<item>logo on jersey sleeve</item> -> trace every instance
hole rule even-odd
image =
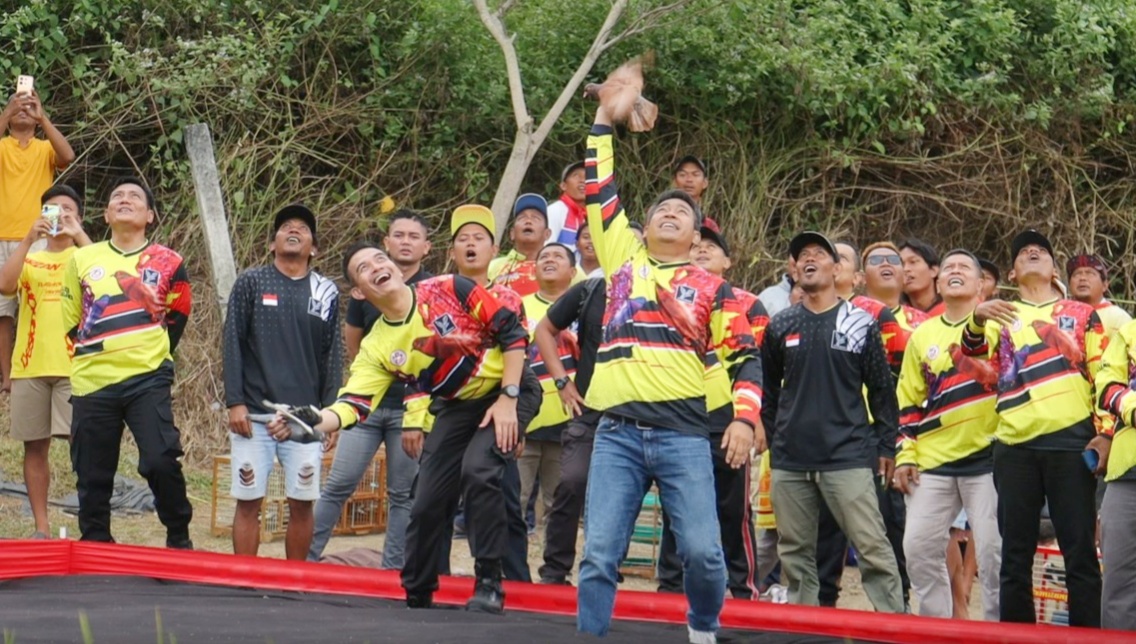
[[[437,318],[433,322],[433,326],[438,335],[443,337],[455,331],[456,329],[456,325],[449,312]]]
[[[1057,319],[1057,323],[1059,330],[1070,333],[1075,332],[1076,322],[1076,318],[1069,316],[1059,316]]]
[[[142,277],[142,283],[148,286],[155,287],[158,285],[161,275],[156,269],[147,268],[142,271],[141,279]]]
[[[694,304],[697,294],[696,288],[686,285],[679,285],[675,292],[675,296],[678,301],[685,304]]]

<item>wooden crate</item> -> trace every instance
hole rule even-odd
[[[340,520],[333,529],[332,535],[359,535],[383,532],[386,528],[386,466],[384,445],[377,453],[361,479],[356,490],[344,504]],[[227,455],[214,455],[211,502],[211,533],[215,536],[226,536],[231,534],[236,502],[230,495],[231,483],[231,456]],[[277,462],[270,476],[260,518],[261,542],[270,542],[286,534],[289,516],[282,471]],[[334,451],[323,455],[321,465],[321,485],[326,482],[334,457]]]

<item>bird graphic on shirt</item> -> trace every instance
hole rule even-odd
[[[140,278],[124,271],[120,270],[113,274],[122,292],[128,299],[142,307],[151,317],[154,322],[162,319],[165,309],[164,304],[153,289],[142,282]]]
[[[998,383],[998,372],[988,360],[974,358],[963,354],[961,347],[958,343],[952,343],[947,349],[958,373],[970,378],[984,387],[987,391],[991,391]]]
[[[1057,351],[1072,365],[1079,367],[1084,364],[1085,356],[1084,352],[1066,332],[1062,331],[1054,324],[1039,320],[1032,322],[1033,328],[1044,343]]]
[[[455,332],[445,336],[431,335],[414,339],[412,343],[413,350],[434,358],[449,356],[456,353],[467,356],[473,356],[477,354],[481,344],[479,336],[472,334],[466,334]]]
[[[1019,350],[1015,348],[1008,329],[1002,328],[998,351],[999,373],[998,386],[1000,391],[1005,391],[1010,389],[1017,377],[1019,370],[1024,364],[1026,358],[1029,354],[1029,346],[1025,347]]]
[[[82,286],[82,296],[81,303],[83,315],[82,316],[82,321],[77,334],[79,339],[82,340],[90,336],[93,330],[94,325],[100,320],[105,309],[109,303],[110,299],[110,295],[105,295],[95,298],[94,294],[90,286],[85,283]]]
[[[646,303],[645,297],[630,298],[633,284],[632,264],[629,260],[621,266],[619,270],[612,275],[608,293],[609,300],[607,310],[610,314],[604,326],[604,340],[609,341],[613,330],[622,326],[630,320]]]

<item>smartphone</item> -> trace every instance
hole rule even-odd
[[[1099,453],[1093,449],[1088,449],[1083,451],[1082,456],[1083,459],[1090,472],[1095,472],[1099,465],[1100,459]]]
[[[17,83],[16,94],[26,94],[30,95],[33,93],[34,85],[34,78],[29,75],[19,75]]]
[[[58,235],[60,231],[59,226],[60,217],[62,212],[60,206],[53,204],[45,204],[42,208],[41,215],[51,223],[51,228],[50,233],[53,237]]]

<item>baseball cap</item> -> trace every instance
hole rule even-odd
[[[1020,233],[1014,237],[1011,243],[1011,260],[1015,260],[1022,250],[1029,245],[1037,245],[1043,248],[1053,257],[1054,252],[1051,244],[1047,237],[1035,229],[1029,229]]]
[[[485,206],[474,204],[465,204],[454,209],[451,218],[451,237],[454,237],[463,226],[470,223],[478,224],[487,230],[491,236],[496,237],[495,221],[492,211]]]
[[[273,230],[274,234],[281,228],[283,224],[292,219],[299,219],[307,225],[312,235],[314,245],[317,241],[317,237],[316,220],[313,212],[303,204],[297,203],[293,203],[282,208],[275,216]]]
[[[571,173],[572,174],[576,169],[585,169],[585,162],[581,160],[572,163],[566,166],[563,170],[561,174],[561,183],[565,182]]]
[[[988,259],[978,258],[980,268],[993,274],[996,282],[1001,280],[1000,268]]]
[[[690,163],[696,165],[701,170],[704,175],[708,176],[708,168],[706,163],[700,158],[694,155],[689,154],[680,158],[674,165],[672,174],[677,174],[683,165]]]
[[[840,262],[839,254],[833,243],[827,237],[817,232],[811,231],[807,231],[798,234],[791,240],[789,248],[791,257],[796,260],[803,249],[810,244],[815,244],[820,246],[831,255],[834,261]]]
[[[700,234],[701,239],[710,241],[721,248],[724,254],[728,257],[730,256],[730,249],[722,234],[718,225],[713,219],[707,217],[703,219]]]
[[[533,193],[527,193],[520,196],[516,201],[513,210],[513,216],[514,218],[524,211],[530,209],[535,209],[542,215],[546,223],[548,222],[547,205],[547,201],[540,195]]]
[[[1068,260],[1066,268],[1067,277],[1071,279],[1073,272],[1079,268],[1091,268],[1095,270],[1099,273],[1101,280],[1107,284],[1108,280],[1106,266],[1100,258],[1094,255],[1086,254],[1081,254],[1073,257]]]

